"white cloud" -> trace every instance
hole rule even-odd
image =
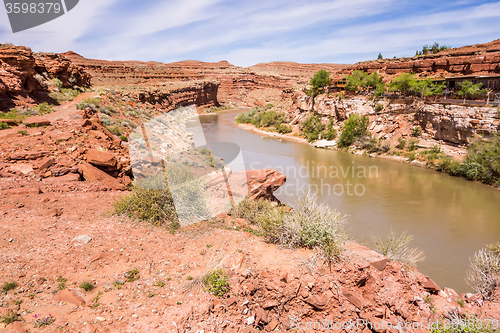
[[[500,3],[491,3],[427,14],[407,12],[404,4],[395,0],[306,0],[235,2],[227,0],[177,0],[137,3],[138,8],[126,7],[117,0],[102,0],[98,1],[82,0],[75,9],[62,17],[37,28],[18,34],[0,33],[0,38],[13,43],[31,46],[36,50],[61,52],[73,50],[85,56],[105,59],[173,61],[191,59],[210,61],[227,60],[238,65],[252,65],[259,62],[278,60],[287,60],[303,62],[354,62],[382,52],[386,56],[412,55],[416,47],[436,41],[454,45],[489,41],[500,29]],[[3,11],[0,15],[0,27],[10,30],[2,16],[6,16]],[[386,16],[393,17],[400,15],[398,19],[382,19]]]

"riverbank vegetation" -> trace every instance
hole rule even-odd
[[[479,181],[491,185],[500,186],[500,134],[495,134],[487,139],[476,135],[467,149],[467,155],[463,162],[456,161],[448,157],[445,157],[439,160],[436,167],[438,171],[445,172],[453,176],[463,177],[470,180]]]
[[[311,114],[300,126],[304,136],[308,142],[316,141],[321,139],[330,141],[336,138],[337,134],[336,130],[334,127],[334,119],[330,117],[328,124],[323,124],[320,114]]]
[[[338,148],[345,148],[350,146],[359,138],[364,137],[368,135],[368,128],[369,120],[367,116],[363,115],[351,114],[348,119],[344,123],[343,129],[338,142]]]
[[[248,111],[244,113],[239,114],[236,118],[236,124],[251,124],[259,128],[263,128],[268,130],[277,132],[281,134],[286,134],[292,132],[292,126],[287,124],[289,122],[289,118],[287,114],[283,112],[272,110],[273,106],[272,104],[268,104],[263,107],[254,107]]]

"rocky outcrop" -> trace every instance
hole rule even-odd
[[[467,144],[474,134],[491,134],[500,130],[500,121],[497,107],[478,107],[454,105],[435,103],[428,103],[415,99],[384,101],[373,101],[360,97],[341,99],[324,95],[318,95],[315,100],[314,110],[322,115],[332,117],[338,122],[344,121],[352,113],[367,115],[370,119],[369,129],[375,137],[383,137],[390,140],[403,135],[411,136],[411,127],[420,126],[423,131],[423,137],[455,144]],[[302,92],[296,92],[293,96],[294,103],[289,112],[290,116],[297,121],[306,116],[311,109],[311,98]]]
[[[146,88],[135,89],[124,93],[124,97],[133,98],[142,103],[147,103],[158,106],[164,111],[169,111],[180,107],[192,105],[201,106],[219,106],[218,97],[218,91],[220,83],[217,81],[209,81],[202,80],[198,81],[192,81],[173,84],[165,84],[161,86]]]
[[[380,255],[355,243],[348,243],[347,248],[350,256],[347,261],[335,264],[332,268],[315,266],[313,258],[309,263],[313,267],[308,269],[306,263],[299,269],[277,269],[273,267],[252,268],[241,267],[244,257],[236,255],[227,263],[231,295],[225,299],[212,298],[208,309],[194,314],[191,318],[178,323],[181,330],[203,329],[207,331],[215,331],[213,322],[222,323],[222,331],[237,331],[238,327],[245,326],[244,332],[270,331],[327,332],[426,332],[431,330],[431,324],[454,313],[462,316],[466,313],[487,317],[494,316],[498,308],[493,302],[485,304],[478,300],[477,295],[459,295],[454,291],[447,288],[443,291],[426,276],[420,273],[414,268],[395,262],[386,262],[380,269],[371,265],[366,255],[380,258]]]
[[[267,64],[260,64],[246,68],[235,66],[226,61],[222,61],[215,63],[210,63],[198,61],[184,61],[166,64],[155,62],[117,61],[108,61],[87,59],[73,52],[67,52],[63,55],[85,68],[92,76],[92,80],[95,85],[127,85],[132,84],[144,86],[154,86],[161,82],[178,82],[198,80],[220,81],[218,92],[218,101],[223,104],[231,103],[241,105],[251,106],[257,103],[276,103],[284,97],[288,97],[295,87],[306,85],[318,69],[327,69],[333,73],[345,67],[345,65],[325,64],[299,64],[291,62],[274,62]]]
[[[393,59],[385,59],[361,62],[346,68],[338,73],[337,78],[350,73],[355,70],[359,70],[370,73],[375,72],[387,75],[390,77],[402,73],[416,73],[422,76],[452,76],[491,74],[500,74],[500,39],[484,44],[480,44],[451,49],[440,52],[436,54],[431,54],[414,57],[409,57]]]
[[[78,182],[82,180],[95,184],[96,189],[104,190],[108,189],[117,190],[124,190],[126,185],[130,184],[131,170],[128,149],[117,136],[111,133],[102,125],[101,121],[92,110],[85,110],[81,120],[58,120],[48,123],[47,127],[41,129],[37,127],[31,128],[24,124],[18,127],[26,131],[28,135],[17,134],[17,128],[9,131],[13,132],[0,146],[3,153],[0,157],[0,178],[21,180],[26,179],[37,179],[45,186],[48,191],[57,190],[63,184]],[[10,144],[15,141],[15,145]]]
[[[0,110],[8,110],[16,106],[23,106],[49,100],[48,94],[50,91],[49,80],[56,78],[62,82],[63,87],[82,86],[88,86],[90,83],[90,76],[83,70],[61,55],[44,53],[33,53],[30,48],[4,45],[0,45]]]

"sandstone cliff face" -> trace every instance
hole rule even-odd
[[[333,73],[345,67],[345,65],[325,64],[299,64],[291,62],[274,62],[267,64],[260,64],[246,68],[235,66],[226,61],[222,61],[215,63],[210,63],[198,61],[184,61],[166,64],[155,62],[117,61],[108,61],[87,59],[73,52],[67,52],[63,55],[86,69],[92,76],[92,83],[97,86],[116,85],[153,85],[166,82],[180,82],[196,80],[216,80],[220,82],[218,93],[218,101],[223,104],[231,103],[244,106],[251,106],[259,103],[276,102],[284,97],[288,98],[294,87],[303,86],[308,83],[316,71],[320,69],[326,69]]]
[[[199,80],[201,81],[184,82],[182,83],[145,88],[136,89],[124,93],[125,96],[136,99],[142,103],[147,103],[158,106],[160,108],[165,111],[169,111],[179,107],[191,105],[204,106],[218,106],[218,91],[220,83],[217,81],[209,81]]]
[[[436,54],[422,55],[424,56],[392,59],[386,59],[362,62],[352,65],[338,73],[337,78],[350,73],[355,70],[361,70],[369,73],[376,72],[392,76],[402,73],[415,73],[425,76],[449,76],[454,75],[458,76],[487,74],[491,75],[496,74],[500,74],[500,39],[486,44],[480,44],[447,50]]]
[[[411,127],[420,126],[424,133],[424,137],[456,144],[467,144],[474,134],[491,134],[500,130],[499,112],[497,108],[487,107],[474,107],[425,103],[417,100],[397,100],[393,102],[382,101],[374,102],[360,97],[340,100],[336,97],[329,97],[325,95],[320,95],[315,98],[314,110],[322,115],[333,117],[337,122],[346,120],[352,112],[369,116],[370,120],[369,130],[377,137],[393,138],[398,135],[410,135]],[[289,111],[290,117],[298,119],[304,117],[311,109],[311,98],[302,92],[296,92],[293,96],[294,103]],[[380,112],[376,110],[377,104],[384,106]]]
[[[47,100],[47,95],[49,91],[48,81],[57,77],[63,83],[63,87],[80,86],[88,86],[90,83],[90,77],[87,73],[67,59],[59,55],[46,53],[40,54],[33,53],[29,48],[12,46],[0,46],[0,110],[7,110],[13,107]]]

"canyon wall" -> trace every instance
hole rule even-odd
[[[140,88],[124,92],[124,96],[135,99],[142,103],[148,103],[156,106],[165,111],[169,111],[179,107],[191,105],[204,106],[220,106],[217,99],[220,82],[216,81],[200,80],[196,81],[182,82],[174,84],[167,84],[160,86]]]
[[[500,112],[498,108],[488,107],[475,107],[426,103],[416,99],[385,101],[371,101],[365,98],[359,97],[348,99],[340,99],[336,97],[324,95],[320,95],[315,98],[314,110],[322,115],[332,117],[338,122],[343,121],[348,118],[351,113],[355,113],[369,116],[370,120],[369,129],[375,137],[393,140],[403,136],[411,136],[411,129],[416,126],[420,126],[423,131],[422,138],[427,139],[439,140],[449,143],[461,145],[468,143],[474,134],[491,134],[500,131]],[[296,121],[307,116],[311,110],[311,98],[302,92],[295,92],[293,96],[293,104],[289,111],[290,116]]]
[[[370,73],[375,72],[387,75],[390,77],[402,73],[416,73],[422,76],[453,76],[476,75],[500,75],[500,39],[484,44],[480,44],[450,49],[434,54],[423,55],[416,57],[410,57],[391,59],[384,59],[361,62],[345,68],[335,74],[335,78],[342,78],[345,74],[349,74],[355,70],[359,70]]]
[[[33,53],[30,48],[2,44],[0,47],[0,110],[8,110],[16,106],[23,106],[49,100],[48,94],[50,91],[51,80],[57,78],[62,82],[62,86],[68,88],[74,86],[89,86],[90,82],[90,76],[81,68],[75,65],[69,60],[61,55],[49,53]]]
[[[296,88],[305,86],[317,70],[326,69],[333,73],[345,67],[345,65],[327,64],[300,64],[292,62],[274,62],[266,64],[260,64],[246,68],[235,66],[226,61],[212,63],[197,61],[184,61],[165,64],[156,62],[120,61],[105,61],[85,58],[73,52],[67,52],[63,55],[77,64],[85,68],[92,76],[92,83],[96,86],[120,85],[124,86],[133,85],[144,87],[158,85],[167,82],[182,82],[196,80],[216,80],[220,82],[218,93],[218,99],[220,103],[225,104],[231,103],[235,105],[250,106],[255,104],[278,103],[284,98],[289,98],[292,91]]]

